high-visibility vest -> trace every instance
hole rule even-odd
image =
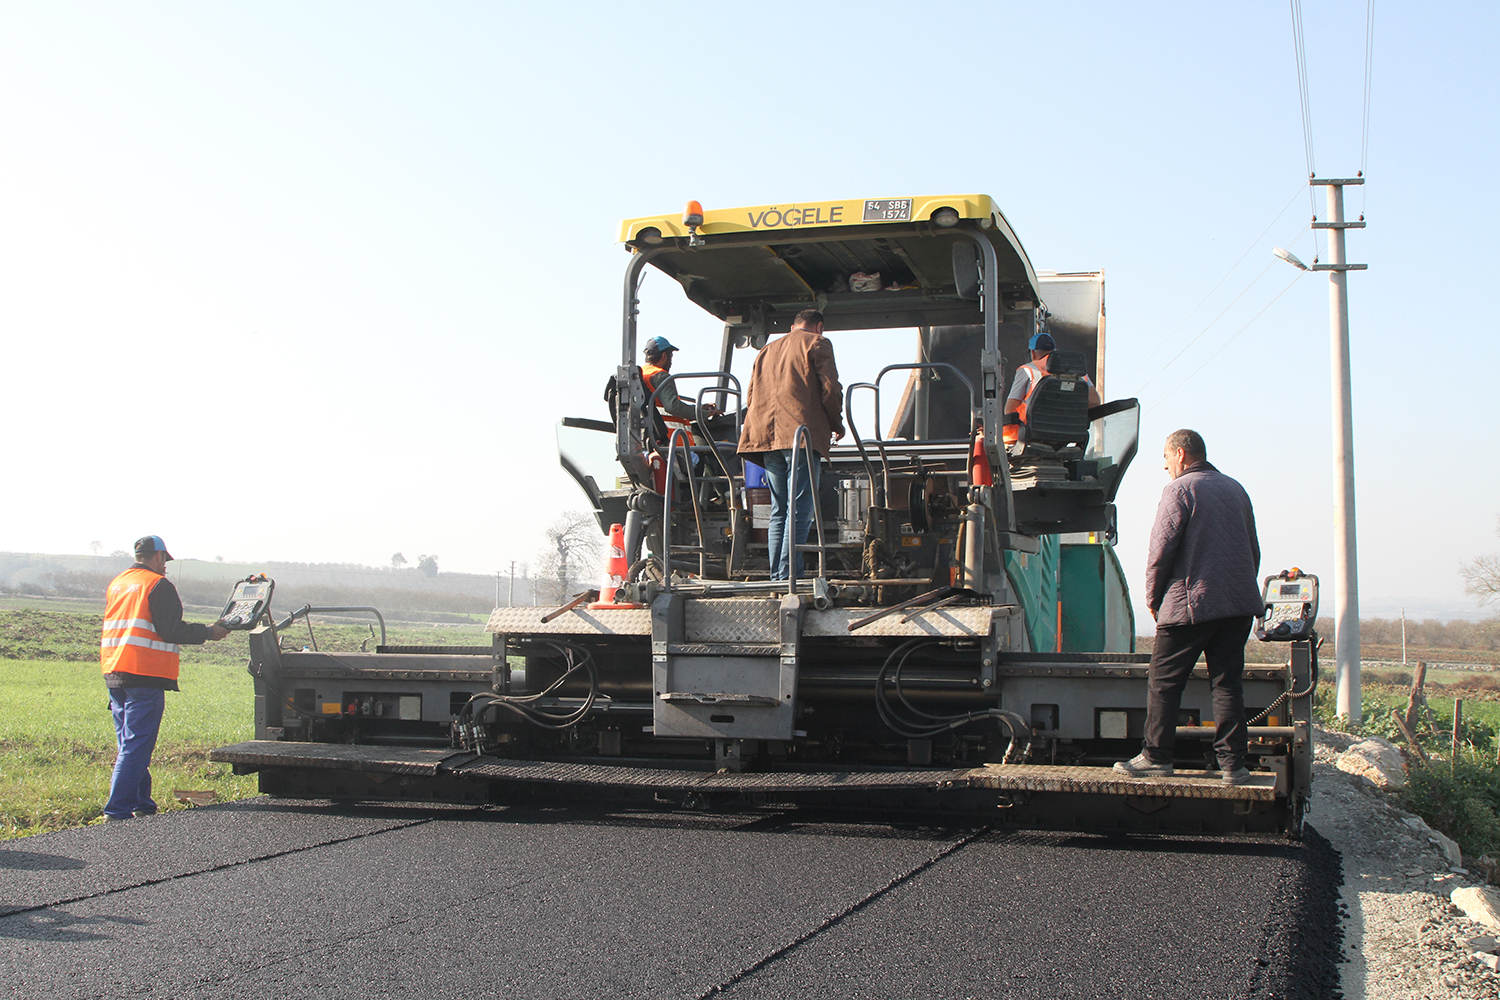
[[[675,415],[658,405],[658,410],[663,420],[667,423],[668,433],[680,427],[688,434],[688,445],[696,444],[692,434],[692,423],[690,419]],[[667,374],[667,370],[648,362],[642,365],[643,380],[648,396],[657,389],[657,376]],[[664,441],[660,443],[664,446],[668,442]]]
[[[1020,403],[1017,416],[1021,424],[1025,423],[1029,402],[1042,380],[1048,373],[1045,365],[1048,355],[1038,361],[1030,362],[1019,366],[1018,370],[1023,369],[1029,370],[1031,374],[1027,391]],[[1020,425],[1004,425],[1002,439],[1005,445],[1016,444],[1019,440]]]
[[[134,566],[120,574],[109,585],[101,642],[101,665],[103,673],[121,672],[176,680],[179,675],[179,645],[162,641],[153,624],[149,603],[149,595],[165,578],[142,566]]]
[[[1020,424],[1025,425],[1027,417],[1028,405],[1041,382],[1049,373],[1046,367],[1046,362],[1051,355],[1049,354],[1037,361],[1027,363],[1018,367],[1030,370],[1031,374],[1028,389],[1020,404],[1017,414]],[[1002,439],[1004,444],[1009,445],[1019,442],[1020,425],[1005,425],[1003,429]],[[1086,375],[1079,378],[1086,385],[1092,385]]]

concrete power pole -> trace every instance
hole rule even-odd
[[[1367,265],[1346,263],[1345,230],[1366,227],[1362,216],[1357,222],[1344,221],[1343,187],[1364,184],[1363,176],[1350,179],[1311,179],[1309,184],[1327,188],[1327,221],[1312,223],[1312,228],[1328,230],[1328,263],[1312,265],[1312,270],[1329,271],[1334,479],[1334,571],[1336,635],[1336,712],[1358,723],[1361,717],[1360,636],[1357,567],[1354,452],[1350,360],[1347,271],[1367,269]]]
[[[510,575],[509,590],[507,604],[508,607],[514,607],[515,562],[513,559],[510,563]]]

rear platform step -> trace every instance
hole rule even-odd
[[[1248,785],[1229,786],[1201,771],[1180,771],[1171,778],[1126,778],[1107,768],[1074,766],[989,764],[974,768],[877,770],[808,769],[741,773],[574,762],[513,760],[480,755],[461,750],[276,741],[252,741],[211,750],[210,761],[233,764],[239,772],[270,768],[324,769],[435,777],[439,776],[515,784],[608,788],[642,791],[684,791],[765,794],[812,792],[920,792],[977,791],[1067,793],[1138,798],[1231,800],[1241,802],[1275,802],[1276,775],[1256,772]]]

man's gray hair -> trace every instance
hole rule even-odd
[[[1166,443],[1167,450],[1173,451],[1181,448],[1189,459],[1206,460],[1206,446],[1202,437],[1198,432],[1190,429],[1180,429],[1171,433],[1168,437]]]

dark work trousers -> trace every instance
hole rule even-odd
[[[1177,721],[1184,688],[1201,653],[1206,658],[1216,731],[1214,746],[1221,768],[1243,767],[1247,749],[1247,724],[1243,698],[1244,649],[1253,619],[1245,616],[1189,624],[1158,626],[1148,673],[1148,707],[1143,751],[1154,763],[1169,764],[1173,761]]]

